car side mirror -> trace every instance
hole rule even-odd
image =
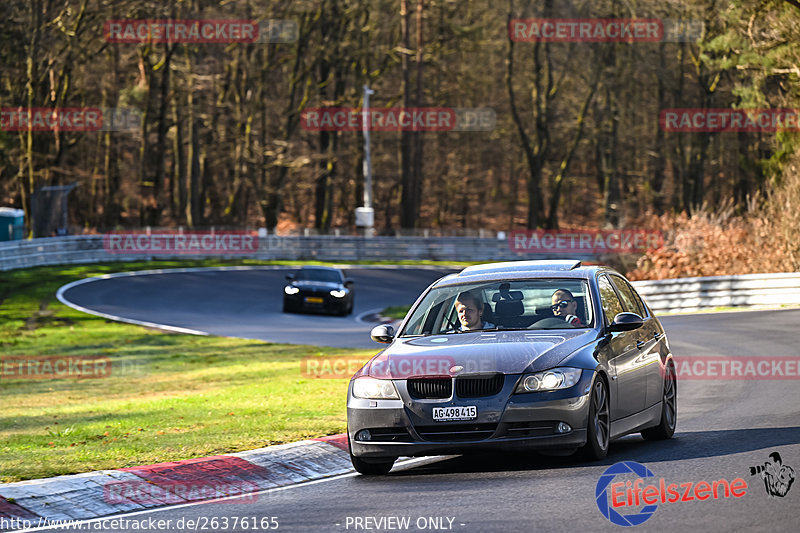
[[[612,332],[631,331],[640,328],[644,323],[642,317],[635,313],[628,312],[624,312],[616,315],[608,330]]]
[[[378,343],[390,344],[394,338],[394,328],[390,325],[381,324],[375,327],[371,330],[371,339]]]
[[[285,277],[285,279],[289,281],[293,281],[295,279],[294,276],[295,275],[287,274]]]
[[[349,278],[345,280],[344,285],[348,287],[350,287],[354,284],[354,280],[350,278]]]

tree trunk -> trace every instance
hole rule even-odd
[[[405,229],[410,229],[416,227],[415,206],[415,185],[411,166],[412,152],[412,145],[411,132],[403,129],[401,133],[400,155],[401,163],[401,214],[400,226]],[[401,87],[403,98],[403,107],[408,110],[411,106],[411,93],[409,63],[410,43],[410,12],[408,8],[408,0],[400,0],[401,34],[401,74],[402,78]]]
[[[577,127],[572,140],[559,166],[553,185],[551,192],[549,213],[547,221],[547,229],[557,229],[559,222],[559,207],[561,188],[563,180],[566,175],[578,145],[583,135],[583,130],[587,113],[600,82],[600,76],[603,70],[602,66],[597,66],[596,69],[595,77],[576,119],[577,123]],[[616,112],[612,116],[614,123],[614,128],[616,132]]]
[[[424,160],[423,147],[423,138],[424,132],[413,132],[413,152],[412,175],[411,179],[413,195],[413,215],[414,227],[419,226],[419,218],[423,187],[423,164]],[[415,107],[423,107],[423,101],[423,18],[424,0],[417,0],[416,17],[417,42],[416,45],[416,65],[417,69],[416,78],[416,84]]]
[[[655,131],[655,139],[652,151],[654,159],[652,165],[652,172],[650,172],[649,186],[650,200],[652,208],[657,215],[661,215],[664,211],[664,199],[663,188],[665,177],[665,162],[664,132],[659,123]],[[666,72],[666,46],[664,42],[659,45],[659,69],[655,76],[657,85],[658,110],[667,108],[666,93],[665,83],[663,79],[663,73]]]
[[[517,129],[522,147],[525,155],[529,173],[526,182],[526,186],[528,197],[527,228],[532,229],[539,227],[539,220],[543,210],[543,203],[541,191],[541,163],[539,151],[534,149],[530,138],[523,124],[517,107],[515,94],[513,86],[514,64],[514,42],[509,34],[508,41],[509,45],[506,63],[507,68],[505,80],[512,117]],[[514,11],[513,6],[513,0],[509,0],[509,5],[507,21],[510,25]]]

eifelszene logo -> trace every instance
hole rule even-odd
[[[596,486],[595,496],[597,505],[601,513],[614,524],[627,527],[641,524],[648,520],[658,508],[658,503],[677,503],[734,497],[739,499],[745,495],[748,487],[744,478],[736,478],[729,482],[723,478],[713,482],[701,481],[697,482],[667,483],[664,478],[659,478],[656,484],[645,485],[645,478],[655,478],[654,473],[642,464],[630,460],[611,465],[600,477]],[[642,505],[641,509],[629,514],[623,514],[619,511],[637,508]],[[616,477],[626,475],[628,480],[613,482]]]

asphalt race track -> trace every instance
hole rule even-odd
[[[253,267],[246,270],[209,270],[102,278],[70,288],[62,293],[65,299],[86,309],[129,319],[190,329],[218,335],[256,339],[274,342],[342,347],[379,348],[369,337],[370,328],[376,325],[362,318],[392,305],[410,305],[429,284],[451,271],[439,269],[412,268],[406,269],[371,268],[351,268],[346,274],[354,280],[355,302],[353,314],[347,317],[313,314],[286,314],[282,312],[282,300],[285,275],[296,270],[291,268]]]
[[[771,452],[779,451],[784,464],[800,477],[800,379],[706,379],[679,379],[679,417],[676,435],[671,441],[649,442],[636,435],[614,442],[607,460],[584,464],[570,457],[550,457],[533,454],[428,458],[397,466],[388,476],[371,478],[352,474],[326,479],[260,495],[255,502],[244,504],[233,501],[170,507],[130,516],[139,520],[172,520],[172,531],[180,519],[211,520],[276,517],[279,531],[621,531],[598,510],[595,493],[599,478],[609,466],[625,460],[644,464],[655,475],[645,483],[658,487],[659,480],[684,486],[741,478],[748,484],[742,497],[709,497],[703,501],[660,502],[651,517],[629,531],[761,531],[770,532],[797,531],[800,483],[796,478],[784,497],[768,495],[764,479],[749,468],[767,463]],[[313,342],[330,345],[369,346],[368,326],[352,319],[303,315],[281,316],[279,297],[284,271],[236,273],[174,274],[98,281],[76,287],[65,294],[74,302],[108,312],[234,336]],[[798,356],[800,309],[673,316],[662,319],[678,362],[710,356]],[[356,268],[352,274],[357,281],[356,314],[391,303],[410,303],[419,291],[440,274],[429,270],[376,271]],[[627,515],[640,511],[641,505],[620,511]],[[267,531],[240,525],[235,531]],[[141,526],[115,529],[122,531],[142,531]],[[409,518],[408,522],[388,521],[388,517]],[[210,531],[234,531],[217,526]]]

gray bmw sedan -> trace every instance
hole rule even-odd
[[[569,453],[577,451],[590,460],[605,458],[611,440],[638,431],[647,439],[669,439],[674,433],[677,417],[675,366],[664,330],[641,297],[624,277],[608,267],[583,266],[580,261],[520,261],[472,266],[438,280],[424,291],[395,332],[385,324],[372,329],[372,339],[390,345],[365,364],[349,382],[347,407],[349,448],[353,466],[362,474],[388,474],[397,457],[473,453],[504,450],[538,449]]]

